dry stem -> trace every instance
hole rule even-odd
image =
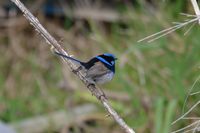
[[[183,15],[189,18],[189,17],[193,19],[190,19],[183,22],[175,22],[175,26],[173,26],[169,28],[163,30],[148,36],[137,41],[140,42],[145,41],[149,42],[149,43],[154,41],[173,32],[177,30],[190,24],[192,24],[189,28],[184,34],[185,35],[192,29],[195,24],[196,21],[198,21],[200,25],[200,11],[196,0],[191,0],[191,2],[192,4],[196,15],[187,14],[185,13],[181,13],[181,15]]]
[[[200,12],[199,7],[197,1],[198,0],[191,0],[191,2],[193,6],[196,16],[200,16]],[[200,19],[198,20],[199,22],[200,25]]]
[[[49,45],[54,47],[57,51],[65,55],[69,55],[60,45],[57,40],[54,39],[47,31],[39,22],[36,17],[34,17],[31,13],[20,1],[21,0],[12,0],[10,1],[14,2],[23,13],[25,17],[30,23],[30,24],[34,26],[35,30],[44,38]],[[78,73],[75,73],[85,85],[86,85],[93,95],[95,95],[97,99],[101,101],[101,102],[105,108],[110,114],[114,119],[126,133],[135,133],[125,122],[117,113],[110,105],[108,101],[105,96],[102,96],[102,94],[101,90],[94,85],[89,85],[89,83],[80,72],[76,72]],[[68,65],[71,69],[72,70],[76,69],[75,68],[75,65],[70,61],[64,58],[62,58]]]

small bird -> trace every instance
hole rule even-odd
[[[109,53],[105,53],[101,55],[94,57],[87,62],[83,62],[74,58],[73,58],[69,56],[64,55],[58,52],[54,51],[55,53],[56,54],[65,58],[69,59],[78,63],[81,65],[77,70],[82,66],[85,68],[86,72],[86,79],[87,79],[92,83],[103,84],[111,80],[113,77],[115,73],[115,60],[117,60],[117,59],[114,55]]]

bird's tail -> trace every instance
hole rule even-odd
[[[82,65],[85,63],[83,62],[82,62],[76,59],[66,55],[64,55],[58,52],[54,51],[55,53],[56,54],[63,57],[71,60],[79,63]]]

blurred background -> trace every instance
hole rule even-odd
[[[193,8],[189,0],[82,0],[22,0],[26,7],[38,18],[41,23],[60,43],[70,54],[79,59],[85,61],[94,56],[99,54],[108,52],[116,55],[118,59],[116,65],[116,74],[113,80],[102,87],[111,104],[114,108],[137,133],[167,133],[181,128],[190,124],[193,120],[183,120],[171,125],[184,111],[185,112],[199,100],[199,94],[188,97],[185,107],[184,104],[189,89],[198,78],[199,74],[199,66],[200,52],[199,37],[200,31],[197,24],[185,37],[184,34],[189,27],[186,27],[151,43],[144,42],[138,43],[137,41],[147,36],[172,26],[174,21],[185,21],[188,17],[180,15],[180,13],[194,14]],[[124,133],[111,117],[106,117],[107,113],[97,99],[93,96],[76,76],[74,76],[62,61],[50,51],[50,47],[37,31],[33,28],[14,4],[8,0],[1,0],[0,3],[0,110],[0,120],[3,126],[1,133],[9,133],[13,132],[28,133]],[[188,116],[196,117],[200,115],[197,107]],[[200,83],[197,81],[193,87],[193,92],[198,91]]]

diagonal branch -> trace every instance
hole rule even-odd
[[[41,25],[37,18],[33,16],[29,10],[19,1],[21,0],[10,0],[14,3],[15,3],[22,12],[25,17],[35,29],[46,41],[49,45],[54,47],[57,51],[65,55],[69,55],[60,45],[56,39],[51,36],[47,30]],[[80,79],[87,87],[91,92],[94,96],[95,95],[98,100],[100,100],[104,107],[109,113],[113,118],[120,126],[126,133],[135,133],[125,122],[110,105],[108,101],[104,95],[102,95],[102,92],[100,88],[98,88],[94,85],[90,85],[86,78],[79,72],[74,73],[80,78]],[[67,65],[69,66],[72,71],[76,68],[72,61],[62,58]]]

